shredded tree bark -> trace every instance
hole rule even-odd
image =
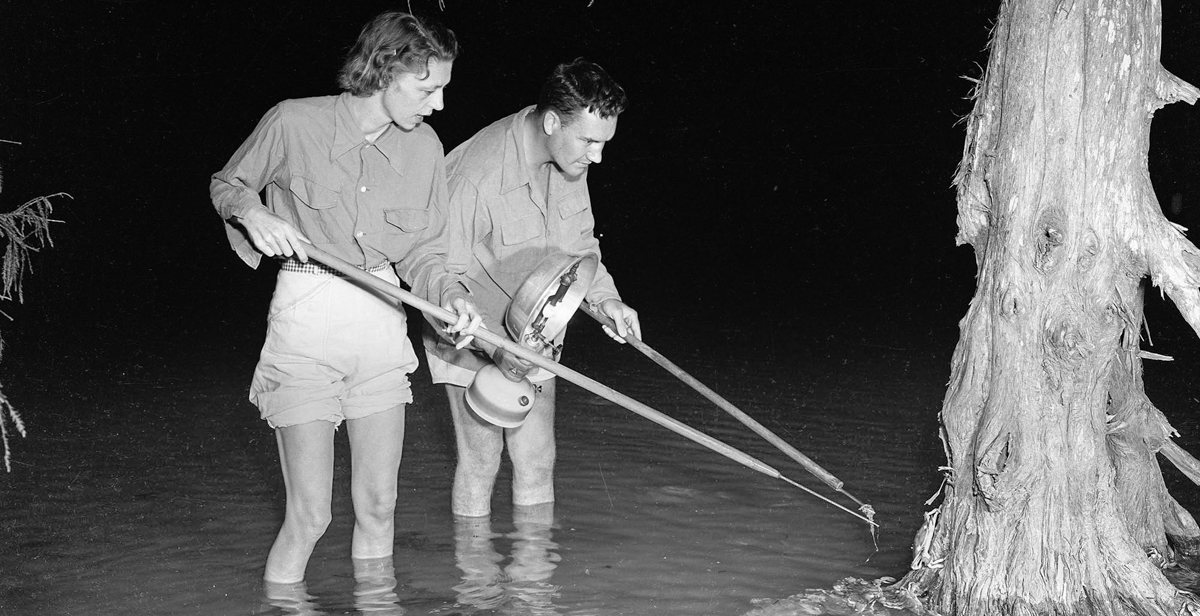
[[[914,560],[914,570],[897,584],[921,598],[925,608],[940,614],[1176,614],[1196,607],[1194,596],[1177,591],[1163,571],[1196,557],[1200,533],[1194,518],[1167,493],[1156,455],[1161,452],[1196,481],[1200,465],[1170,440],[1176,431],[1143,391],[1142,359],[1151,356],[1139,349],[1145,280],[1161,288],[1200,335],[1200,251],[1161,213],[1146,168],[1153,111],[1176,100],[1194,103],[1200,91],[1166,71],[1159,63],[1161,10],[1157,0],[1006,0],[991,38],[989,67],[976,83],[962,161],[954,178],[958,199],[958,242],[975,248],[977,291],[962,322],[941,417],[949,456],[947,488],[936,514],[926,518],[927,552]]]

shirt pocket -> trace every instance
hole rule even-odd
[[[494,268],[497,273],[515,275],[513,282],[517,283],[535,267],[545,252],[547,241],[544,220],[541,213],[501,223],[499,245],[493,247],[494,255],[498,262]]]
[[[538,214],[504,222],[501,226],[501,243],[507,249],[512,249],[541,235],[543,231],[542,217]]]
[[[337,206],[340,201],[340,192],[306,177],[294,176],[289,180],[289,189],[297,201],[314,210],[326,210]]]
[[[589,208],[589,203],[584,199],[569,199],[557,204],[561,219],[568,219],[585,211]]]
[[[391,225],[407,233],[416,233],[428,228],[430,221],[430,212],[425,209],[388,209],[384,213],[385,220]]]
[[[404,260],[425,235],[431,224],[431,213],[428,209],[405,208],[383,210],[383,215],[386,224],[382,230],[382,251],[389,261],[398,262]]]

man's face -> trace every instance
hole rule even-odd
[[[411,130],[421,123],[425,117],[444,107],[444,88],[451,81],[452,62],[446,62],[433,58],[428,62],[428,74],[423,77],[407,72],[395,77],[383,93],[383,106],[392,122],[404,130]]]
[[[546,128],[549,136],[548,143],[552,161],[567,177],[577,177],[583,175],[590,164],[601,162],[604,145],[614,137],[617,125],[617,117],[602,118],[594,112],[580,110],[574,114],[573,121],[564,127],[555,112],[546,113]]]

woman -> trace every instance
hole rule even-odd
[[[209,186],[213,202],[225,222],[233,248],[254,268],[263,255],[281,259],[264,346],[252,380],[250,399],[276,433],[287,499],[284,522],[267,558],[264,580],[285,585],[302,581],[311,551],[330,523],[335,429],[345,420],[351,445],[354,525],[352,555],[355,559],[376,559],[392,555],[398,468],[401,460],[405,405],[412,401],[407,375],[418,367],[401,307],[365,290],[310,259],[304,247],[309,243],[394,284],[404,279],[414,291],[460,315],[450,330],[470,335],[480,320],[458,276],[445,272],[442,239],[446,186],[443,146],[423,118],[443,108],[443,93],[459,48],[452,31],[401,12],[384,13],[365,26],[339,74],[340,95],[283,101],[270,110]]]

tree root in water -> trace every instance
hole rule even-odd
[[[887,577],[880,578],[873,581],[847,577],[834,585],[832,589],[814,589],[782,599],[774,600],[761,599],[753,601],[758,607],[743,616],[816,616],[820,615],[841,616],[847,615],[878,616],[936,616],[936,613],[926,610],[918,597],[909,589],[895,584],[895,579]]]

